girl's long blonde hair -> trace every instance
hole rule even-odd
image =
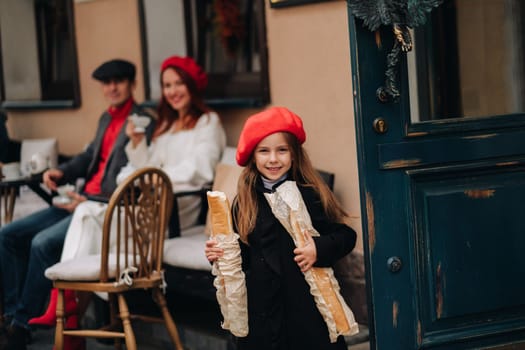
[[[328,218],[333,221],[343,223],[347,214],[341,206],[330,189],[313,167],[308,155],[304,149],[299,143],[294,135],[285,131],[283,133],[290,148],[292,160],[291,175],[290,180],[296,181],[299,186],[305,186],[312,187],[319,196],[321,201],[322,206]],[[233,213],[239,235],[242,241],[247,243],[249,234],[254,230],[258,213],[257,196],[255,187],[257,179],[260,174],[257,169],[252,152],[252,154],[246,166],[243,170],[239,178],[237,189],[237,195],[234,200],[233,205],[235,209]]]

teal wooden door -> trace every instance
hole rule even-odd
[[[375,34],[364,28],[361,21],[349,17],[359,162],[359,170],[364,233],[372,349],[387,350],[436,349],[525,349],[525,87],[523,5],[520,1],[505,0],[447,1],[429,17],[429,22],[414,32],[415,48],[408,58],[401,57],[397,79],[400,97],[394,101],[380,102],[375,91],[385,83],[386,58],[392,47],[394,38],[388,27]]]

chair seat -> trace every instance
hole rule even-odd
[[[122,280],[116,281],[115,279],[111,279],[107,282],[74,280],[70,281],[64,280],[56,280],[53,282],[55,288],[59,289],[79,291],[86,291],[93,292],[99,296],[102,300],[109,301],[109,293],[121,293],[139,289],[164,288],[165,282],[162,271],[151,278],[136,278],[128,279],[129,284]]]
[[[163,262],[168,265],[196,270],[211,271],[211,265],[204,254],[205,243],[209,238],[204,232],[204,226],[199,226],[192,228],[193,234],[186,232],[180,237],[171,238],[165,241],[164,246]]]
[[[100,269],[101,254],[95,254],[76,258],[57,263],[45,270],[45,276],[49,279],[54,281],[58,280],[69,281],[94,281],[99,280],[101,268]],[[108,263],[108,270],[109,278],[116,278],[116,254],[109,254]],[[120,254],[120,261],[122,262],[125,254]],[[133,261],[133,257],[128,255],[128,261]]]

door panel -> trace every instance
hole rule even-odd
[[[525,224],[521,218],[522,207],[516,205],[525,194],[525,168],[513,173],[504,168],[495,171],[480,169],[469,171],[444,171],[437,174],[423,174],[419,172],[410,176],[414,197],[412,204],[416,229],[412,231],[415,252],[416,282],[419,290],[418,301],[418,317],[421,324],[421,343],[433,344],[443,342],[454,336],[484,337],[488,331],[513,330],[517,322],[523,326],[525,314],[524,294],[525,286],[516,282],[516,276],[523,275],[522,250],[525,245]]]
[[[394,40],[391,28],[383,27],[376,33],[369,32],[359,20],[350,17],[350,36],[358,151],[360,187],[362,196],[371,343],[373,349],[388,350],[437,349],[441,350],[486,349],[496,350],[525,349],[525,262],[522,252],[525,246],[525,126],[525,115],[518,113],[525,104],[525,95],[512,93],[512,109],[501,103],[499,109],[484,108],[479,114],[467,112],[465,101],[472,97],[465,92],[465,79],[443,79],[442,74],[457,71],[460,76],[465,73],[464,62],[455,70],[438,68],[452,64],[439,40],[429,40],[430,47],[424,47],[427,57],[426,72],[416,71],[425,65],[412,63],[403,56],[400,61],[398,82],[401,93],[399,100],[382,103],[376,96],[376,90],[384,84],[386,61]],[[446,0],[443,6],[475,8],[475,3],[495,6],[500,10],[482,11],[488,23],[496,23],[493,14],[509,28],[516,28],[517,16],[501,16],[501,9],[518,4],[515,0]],[[495,97],[499,102],[508,92],[509,86],[521,86],[521,76],[505,76],[506,84],[475,85],[476,79],[470,76],[469,89],[477,88],[485,99]],[[433,35],[449,21],[458,21],[455,28],[467,28],[460,20],[464,14],[450,19],[446,12],[437,12],[424,30]],[[443,80],[456,87],[443,97]],[[485,42],[478,36],[472,42],[490,44],[495,39],[490,35]],[[459,51],[466,55],[461,45],[467,41],[458,37]],[[379,129],[373,127],[379,119],[384,127]],[[513,52],[511,57],[521,57],[522,52]],[[438,106],[443,100],[448,101],[446,106]]]

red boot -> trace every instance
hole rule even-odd
[[[54,327],[56,323],[56,309],[58,293],[58,289],[54,288],[51,291],[50,301],[47,309],[44,314],[38,317],[33,318],[28,321],[28,325],[39,327]],[[65,308],[65,313],[66,317],[73,314],[77,312],[77,306],[76,297],[74,291],[70,290],[64,290]]]

